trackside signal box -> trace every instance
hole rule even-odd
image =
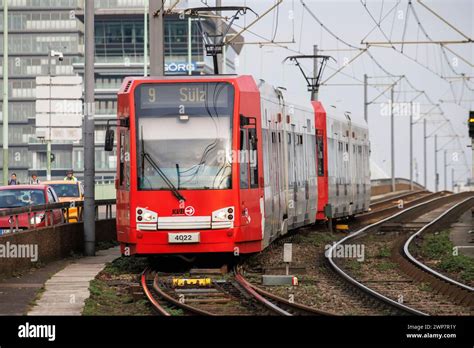
[[[474,111],[470,111],[468,122],[469,132],[469,136],[472,138],[474,138]]]

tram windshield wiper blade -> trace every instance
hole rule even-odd
[[[141,170],[142,178],[146,177],[145,176],[145,160],[146,158],[156,172],[157,171],[163,180],[168,185],[172,192],[175,197],[180,201],[185,201],[186,199],[182,196],[178,190],[149,154],[145,150],[145,143],[143,135],[143,127],[142,125],[141,130],[142,157]]]
[[[184,195],[183,197],[175,186],[166,175],[160,168],[149,154],[144,151],[143,152],[143,158],[148,160],[149,164],[150,163],[154,170],[156,170],[166,184],[168,185],[172,192],[175,197],[179,200],[185,201]],[[144,166],[144,163],[141,164]]]

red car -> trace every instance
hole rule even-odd
[[[60,202],[53,188],[47,185],[17,185],[13,186],[0,186],[0,210],[33,205],[39,205]],[[37,211],[35,217],[33,214],[23,213],[18,215],[18,228],[22,230],[28,229],[31,226],[42,227],[46,226],[46,211]],[[50,214],[52,214],[52,218],[53,224],[58,224],[62,223],[63,214],[61,209],[56,209],[51,212],[48,212],[49,224],[51,220]],[[6,216],[4,217],[0,217],[0,235],[4,233],[9,233],[11,225],[9,221],[10,217]],[[13,220],[13,228],[16,228],[15,223]]]

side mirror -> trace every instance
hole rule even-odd
[[[104,150],[107,151],[112,151],[114,146],[114,137],[115,133],[113,129],[109,128],[107,128],[105,137],[105,141]]]

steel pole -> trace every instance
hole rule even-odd
[[[444,189],[447,190],[447,150],[444,150]]]
[[[394,126],[394,110],[393,106],[394,98],[394,86],[392,86],[391,91],[391,104],[390,108],[391,110],[390,114],[391,120],[391,189],[393,193],[396,190],[395,179],[395,147]]]
[[[412,102],[410,102],[410,120],[409,118],[410,125],[409,129],[410,137],[410,166],[409,164],[410,172],[410,190],[414,190],[413,175],[413,115],[412,110],[413,110],[412,106]]]
[[[94,59],[95,55],[94,40],[94,0],[88,0],[85,4],[85,95],[84,140],[84,177],[85,189],[84,212],[84,251],[87,256],[95,256],[95,199],[94,188],[95,184],[94,180],[95,176],[95,151],[94,128],[94,115],[95,99],[94,90],[95,86],[94,73]]]
[[[368,78],[367,74],[364,74],[364,119],[367,124],[368,122]]]
[[[51,180],[51,151],[52,153],[51,146],[51,140],[52,139],[48,138],[46,142],[47,148],[47,174],[46,176],[48,181]],[[51,136],[50,131],[49,133],[49,137]],[[51,127],[51,124],[49,124],[49,127]]]
[[[427,190],[427,144],[426,123],[426,119],[423,119],[423,137],[424,143],[423,147],[424,155],[423,159],[424,161],[424,185]]]
[[[146,77],[148,74],[148,9],[149,5],[148,0],[145,0],[144,9],[144,60],[144,76]]]
[[[47,154],[46,158],[47,164],[47,180],[51,180],[51,145],[51,124],[52,104],[51,100],[52,96],[52,68],[51,64],[52,56],[51,51],[51,47],[49,44],[48,51],[49,49],[48,56],[48,65],[49,87],[49,95],[48,130],[48,138],[46,139],[47,149]]]
[[[8,60],[8,1],[4,0],[3,3],[3,91],[2,118],[3,126],[2,124],[3,146],[3,184],[6,185],[8,184],[9,172],[9,131],[8,108],[8,65],[9,67]]]
[[[192,19],[190,15],[188,18],[188,75],[192,75],[192,71],[191,67],[192,65]]]
[[[470,185],[473,186],[474,184],[474,138],[471,138],[471,152],[472,156],[471,167],[471,180]]]
[[[437,168],[437,155],[438,151],[437,146],[437,136],[435,133],[434,140],[434,150],[435,148],[434,155],[434,163],[435,181],[435,192],[438,192],[438,184],[439,184]]]
[[[452,167],[451,170],[451,188],[453,193],[454,193],[455,185],[454,171],[454,167]]]
[[[150,70],[151,76],[164,76],[164,19],[163,15],[164,9],[164,0],[149,0],[149,10],[150,42]]]
[[[223,73],[224,71],[224,66],[226,63],[224,59],[224,54],[221,55],[217,57],[218,65],[218,71]],[[216,30],[215,34],[218,35],[223,34],[222,25],[222,20],[221,18],[217,18],[215,22],[216,28]],[[216,0],[215,5],[216,3],[216,7],[221,7],[222,5],[222,0]],[[222,12],[220,11],[216,11],[216,15],[220,17],[222,16]],[[224,42],[226,38],[224,37],[222,38],[223,42]],[[225,49],[225,46],[223,46],[223,53]]]
[[[472,155],[471,170],[471,184],[473,184],[474,186],[474,138],[471,138],[471,151]]]
[[[313,74],[314,82],[315,84],[316,80],[318,72],[318,63],[317,58],[314,58],[313,63]],[[318,100],[318,91],[315,89],[313,89],[311,95],[311,100],[316,101]],[[318,47],[319,46],[315,45],[313,47],[313,54],[315,57],[318,53]]]

